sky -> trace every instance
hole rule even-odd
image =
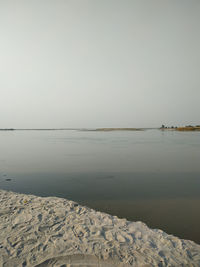
[[[0,128],[41,128],[118,127],[159,127],[163,124],[170,126],[194,124],[200,124],[200,11],[200,0],[16,0],[0,0]]]

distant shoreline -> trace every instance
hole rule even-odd
[[[0,129],[0,131],[54,131],[67,130],[71,130],[88,131],[142,131],[148,129],[160,129],[158,128],[45,128],[39,128],[23,129],[8,128],[4,129]]]
[[[139,131],[150,130],[150,129],[166,131],[166,130],[175,131],[200,131],[200,127],[199,125],[197,126],[192,126],[174,127],[165,127],[156,128],[158,127],[150,128],[130,128],[132,127],[120,128],[28,128],[30,129],[24,128],[4,128],[0,129],[0,131],[68,131],[72,130],[77,131],[90,131],[101,132],[120,131]]]
[[[99,128],[95,129],[90,131],[142,131],[145,129],[143,128]]]
[[[200,126],[186,126],[184,127],[161,127],[160,130],[166,130],[181,131],[200,131]]]
[[[38,128],[24,129],[26,128],[22,129],[9,128],[7,129],[0,129],[0,131],[49,131],[64,130],[80,130],[77,128],[48,128],[44,129],[46,128],[40,128],[42,129]]]

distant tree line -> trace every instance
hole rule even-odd
[[[163,125],[159,128],[164,129],[170,129],[179,128],[176,126],[172,126],[170,127]]]
[[[164,124],[159,128],[162,129],[176,129],[179,127],[175,126],[170,126],[172,127],[166,126]],[[188,125],[181,127],[181,128],[185,127],[183,128],[189,128],[200,127],[200,125],[192,126],[194,125]]]

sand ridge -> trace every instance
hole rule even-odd
[[[75,202],[60,198],[54,197],[39,197],[0,190],[0,266],[8,267],[31,266],[121,266],[160,266],[200,266],[200,245],[188,240],[183,240],[167,234],[161,230],[148,228],[143,222],[132,222],[79,205]]]

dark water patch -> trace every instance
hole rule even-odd
[[[173,173],[163,174],[153,173],[149,174],[143,173],[126,173],[122,174],[116,173],[108,173],[68,174],[56,175],[57,174],[27,174],[15,175],[15,179],[7,183],[4,181],[0,181],[0,187],[3,189],[42,196],[55,196],[67,198],[101,211],[109,213],[133,221],[143,221],[153,228],[159,228],[167,232],[186,239],[190,239],[200,243],[200,234],[199,230],[200,218],[199,210],[200,200],[200,175],[197,173]]]
[[[15,174],[15,180],[9,186],[12,190],[27,193],[27,189],[30,193],[42,195],[58,195],[67,198],[71,198],[76,201],[89,200],[100,200],[103,198],[107,200],[117,199],[118,200],[141,199],[181,198],[200,197],[200,174],[196,173],[166,173],[162,174],[154,173],[126,173],[122,174],[116,173],[88,173],[82,174],[78,173],[72,174],[65,174],[39,173],[37,174]],[[1,188],[7,189],[8,185],[1,181],[0,184]]]

